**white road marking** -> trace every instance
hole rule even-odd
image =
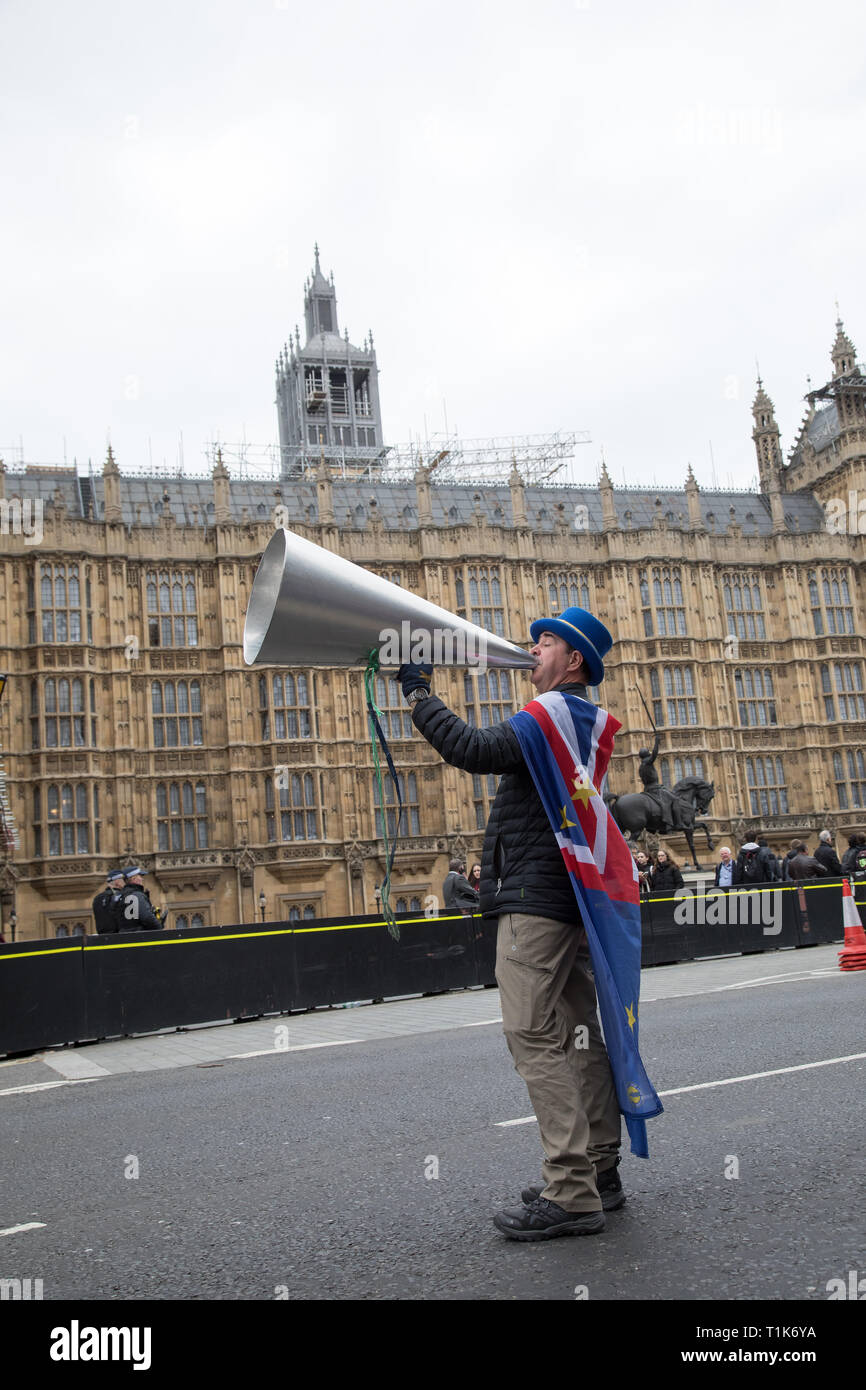
[[[291,1046],[287,1048],[279,1048],[273,1047],[266,1049],[228,1055],[224,1060],[229,1060],[269,1055],[278,1055],[292,1052],[359,1043],[365,1041],[371,1041],[380,1039],[341,1039],[330,1041]]]
[[[0,1090],[0,1096],[37,1092],[69,1085],[87,1084],[97,1079],[95,1076],[86,1078],[68,1079],[54,1082],[38,1083]]]
[[[659,1092],[659,1097],[662,1098],[759,1079],[859,1060],[866,1060],[866,1053],[858,1053],[835,1058],[770,1070],[762,1072],[691,1085]],[[495,1122],[495,1127],[509,1127],[536,1122],[535,1114],[503,1122]]]
[[[770,1070],[759,1073],[751,1074],[667,1090],[659,1093],[661,1097],[676,1095],[694,1091],[735,1084],[742,1082],[848,1062],[854,1060],[866,1060],[866,1052]]]
[[[656,996],[642,994],[641,1003],[663,1002],[672,998],[691,997],[719,992],[763,986],[769,984],[797,982],[813,978],[832,976],[840,978],[846,974],[852,974],[856,972],[843,972],[837,968],[791,972],[786,974],[761,977],[752,980],[730,983],[726,985],[692,989],[685,989],[681,992]],[[651,989],[651,981],[647,980],[647,984]]]
[[[29,1222],[4,1229],[0,1229],[0,1237],[3,1237],[35,1229],[44,1228],[47,1223],[37,1222]]]

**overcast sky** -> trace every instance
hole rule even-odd
[[[588,430],[592,441],[577,451],[577,476],[594,481],[602,447],[614,482],[682,484],[689,460],[703,485],[725,485],[749,487],[757,472],[751,434],[757,356],[788,450],[803,412],[803,393],[828,379],[837,299],[847,331],[866,357],[866,179],[866,8],[856,0],[741,0],[641,3],[637,0],[367,0],[171,0],[0,1],[0,240],[5,288],[0,334],[0,441],[7,460],[60,461],[101,464],[109,435],[121,467],[177,463],[180,433],[187,470],[202,469],[209,440],[275,443],[274,358],[296,323],[303,325],[303,287],[318,239],[324,272],[334,271],[341,327],[357,345],[374,330],[386,441],[397,443],[447,427],[466,438]]]

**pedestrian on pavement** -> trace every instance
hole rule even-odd
[[[797,839],[790,841],[790,847],[784,858],[781,862],[782,874],[782,878],[786,881],[790,879],[790,865],[793,859],[797,854],[799,850],[801,842]]]
[[[107,880],[108,887],[93,898],[92,906],[97,934],[113,934],[119,932],[120,926],[117,909],[120,897],[125,886],[124,870],[116,869],[109,872]]]
[[[819,843],[814,856],[817,861],[824,866],[828,876],[842,876],[842,866],[834,848],[832,837],[829,831],[825,829],[820,832]]]
[[[730,847],[722,846],[719,851],[720,858],[715,870],[715,887],[723,889],[728,889],[736,885],[739,881],[737,864],[733,859]]]
[[[149,893],[143,883],[144,870],[136,864],[127,868],[124,873],[125,887],[117,907],[119,930],[123,932],[160,930],[162,925],[152,906]]]
[[[468,876],[468,880],[471,886],[476,892],[480,894],[481,867],[480,863],[474,863]]]
[[[517,1071],[525,1081],[538,1122],[543,1154],[543,1183],[523,1189],[523,1205],[498,1212],[493,1224],[508,1238],[534,1241],[567,1234],[592,1234],[604,1229],[605,1213],[626,1201],[617,1172],[621,1139],[620,1106],[596,1011],[597,1003],[586,933],[562,853],[511,719],[482,729],[465,723],[430,692],[432,669],[408,664],[397,673],[417,728],[448,763],[472,773],[502,774],[486,830],[481,863],[481,910],[498,918],[496,977],[500,992],[504,1034]],[[536,665],[529,678],[539,696],[549,692],[586,701],[588,685],[597,686],[604,674],[603,658],[613,644],[608,630],[587,611],[572,607],[556,618],[536,620],[530,628]],[[585,1046],[575,1047],[575,1029],[580,1027]]]
[[[651,860],[644,850],[637,850],[634,854],[635,863],[638,874],[639,889],[642,896],[648,895],[650,891],[650,875],[654,866]]]
[[[661,849],[657,851],[655,864],[650,872],[650,888],[652,892],[671,891],[684,886],[684,880],[679,867],[665,850]]]
[[[841,870],[843,874],[853,874],[858,872],[857,859],[863,856],[863,851],[866,839],[860,832],[850,834],[848,842],[849,846],[842,859]]]
[[[765,881],[778,881],[781,877],[781,870],[779,860],[770,847],[766,838],[760,835],[756,837],[756,841],[761,851],[761,857]]]
[[[742,885],[759,885],[765,882],[771,881],[771,870],[767,858],[758,842],[753,840],[742,845],[737,859],[738,883]]]
[[[478,909],[479,895],[471,886],[465,876],[465,867],[461,860],[455,858],[450,861],[449,872],[443,883],[443,896],[445,908],[453,912],[475,913]]]
[[[788,867],[789,879],[796,881],[808,878],[825,877],[827,872],[823,864],[819,863],[817,859],[809,855],[805,844],[800,842],[795,855],[789,860]]]

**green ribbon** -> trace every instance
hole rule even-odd
[[[379,651],[374,647],[368,654],[364,678],[368,720],[382,823],[382,837],[384,842],[386,863],[385,876],[381,885],[382,915],[390,934],[396,942],[400,939],[399,927],[390,904],[391,872],[403,815],[403,803],[395,767],[381,726],[382,712],[376,704],[373,681],[379,670]],[[393,780],[398,808],[397,824],[393,844],[389,845],[387,808],[384,793],[382,772],[377,745],[377,734]]]

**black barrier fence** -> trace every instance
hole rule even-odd
[[[292,923],[242,924],[208,928],[0,944],[0,1055],[222,1020],[234,1020],[342,1004],[494,984],[496,918],[444,914],[437,917],[400,916],[400,941],[394,941],[381,918],[327,919],[303,927]],[[842,880],[764,886],[761,890],[691,891],[642,898],[642,964],[653,966],[713,956],[805,946],[842,940]],[[855,885],[862,921],[866,910],[866,881]]]

